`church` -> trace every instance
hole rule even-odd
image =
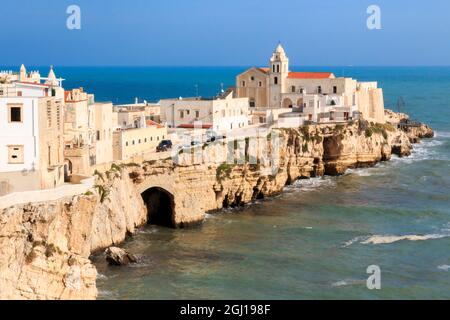
[[[332,72],[292,72],[289,68],[289,59],[282,45],[278,44],[269,61],[269,67],[253,67],[238,75],[236,81],[236,96],[240,98],[248,97],[250,108],[255,110],[272,109],[280,109],[289,110],[300,113],[308,121],[317,123],[350,121],[362,118],[374,122],[385,123],[383,91],[377,86],[377,82],[359,82],[351,78],[337,77]]]

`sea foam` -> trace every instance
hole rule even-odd
[[[405,235],[401,236],[389,235],[377,235],[371,236],[365,240],[360,243],[364,244],[387,244],[394,243],[400,241],[421,241],[439,239],[445,238],[450,236],[449,234],[429,234],[427,235]]]
[[[437,267],[439,269],[445,271],[449,271],[450,269],[450,265],[441,265]]]

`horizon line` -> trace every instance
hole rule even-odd
[[[38,67],[40,68],[53,66],[60,67],[89,67],[96,68],[94,67],[103,68],[113,67],[118,68],[125,68],[129,67],[136,68],[167,68],[171,67],[188,68],[218,68],[216,67],[225,68],[244,68],[259,67],[255,65],[59,65],[55,64],[43,65],[37,65],[29,64],[28,67]],[[418,67],[450,67],[450,63],[449,65],[291,65],[295,68],[307,67],[306,68],[315,67],[324,68],[322,67],[335,68],[341,68],[364,67],[376,68],[391,67],[405,68]],[[21,63],[16,65],[0,65],[0,68],[11,68],[20,67]],[[24,63],[25,67],[28,65]]]

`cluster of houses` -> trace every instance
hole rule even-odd
[[[62,84],[65,79],[57,78],[52,66],[47,77],[42,77],[38,71],[28,72],[23,64],[18,72],[0,71],[0,196],[13,192],[54,188],[70,181],[71,176],[90,176],[97,168],[119,161],[125,161],[134,157],[156,152],[156,147],[164,140],[177,140],[181,132],[188,136],[194,133],[209,131],[219,135],[251,127],[297,127],[306,123],[319,123],[342,122],[363,118],[375,122],[384,123],[384,109],[383,94],[376,82],[359,82],[350,78],[336,78],[332,73],[320,72],[289,72],[289,60],[282,46],[278,45],[273,54],[268,68],[252,68],[237,76],[235,86],[210,99],[201,97],[162,99],[158,103],[138,102],[122,105],[114,105],[109,102],[96,102],[93,95],[80,88],[65,90]]]

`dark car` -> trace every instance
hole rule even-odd
[[[159,144],[156,149],[157,152],[164,152],[172,148],[172,141],[170,140],[162,140]]]

